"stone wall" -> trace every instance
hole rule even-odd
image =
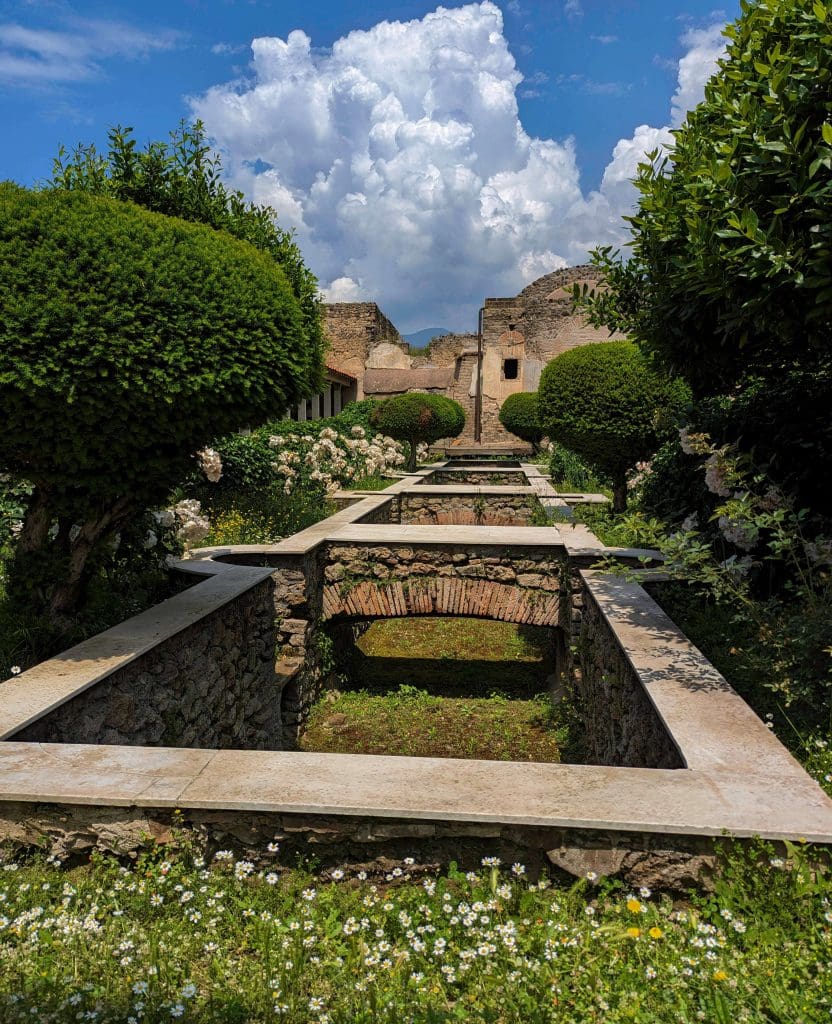
[[[430,485],[459,485],[482,486],[527,486],[527,481],[522,472],[478,469],[469,471],[459,470],[444,471],[440,469],[435,471],[428,477],[424,477],[419,483]]]
[[[403,524],[456,525],[521,526],[531,525],[536,516],[542,514],[542,508],[534,495],[523,494],[482,496],[474,493],[459,495],[427,495],[401,494],[399,500],[399,521]]]
[[[455,821],[405,820],[353,816],[252,813],[248,811],[181,809],[176,817],[170,808],[97,808],[65,804],[58,807],[20,802],[0,804],[0,841],[13,852],[36,848],[64,860],[97,850],[132,857],[156,843],[175,849],[183,840],[203,851],[208,861],[218,849],[229,849],[260,867],[295,866],[299,857],[314,857],[322,870],[348,867],[385,880],[394,866],[415,877],[452,861],[465,870],[479,870],[483,855],[498,856],[505,863],[522,862],[533,879],[542,868],[552,865],[572,876],[585,879],[590,870],[599,876],[618,876],[630,885],[685,892],[696,885],[708,885],[715,863],[713,838],[596,829],[548,828]],[[271,854],[267,848],[277,840],[280,848]]]
[[[369,366],[409,367],[410,363],[407,344],[394,326],[374,302],[360,303],[336,303],[323,305],[324,331],[329,344],[327,362],[339,370],[358,378],[358,399],[364,398],[363,385],[364,370]]]
[[[275,675],[274,597],[271,581],[267,579],[99,682],[58,707],[13,737],[17,741],[93,743],[141,746],[178,746],[214,748],[282,749],[280,680]]]
[[[414,367],[427,365],[434,366],[453,366],[461,353],[468,351],[476,352],[478,344],[478,334],[469,334],[451,333],[433,338],[423,352],[412,352]]]
[[[329,544],[324,567],[323,619],[397,617],[416,614],[472,616],[545,626],[561,625],[562,560],[549,549],[489,547],[471,549],[456,545],[350,544]]]
[[[648,697],[621,644],[602,614],[590,591],[581,585],[577,577],[572,575],[571,630],[577,653],[572,675],[572,690],[578,705],[587,763],[627,767],[684,768],[684,761]]]

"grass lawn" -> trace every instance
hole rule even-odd
[[[527,761],[559,761],[567,733],[560,714],[544,691],[551,666],[551,636],[549,631],[493,621],[459,618],[413,617],[378,621],[359,639],[346,664],[343,689],[329,692],[314,708],[299,746],[308,751]]]
[[[263,850],[264,869],[225,850],[204,858],[188,849],[157,849],[126,866],[114,858],[96,856],[91,865],[63,867],[40,859],[2,865],[0,872],[0,1019],[6,1024],[94,1021],[98,1024],[411,1024],[735,1024],[813,1024],[831,1019],[832,1003],[830,881],[823,871],[813,873],[803,849],[784,860],[762,845],[750,856],[727,855],[714,894],[672,899],[600,880],[568,882],[528,880],[522,865],[500,865],[487,858],[478,872],[425,872],[406,858],[366,870],[333,864],[325,870],[279,868],[275,849]]]
[[[533,698],[544,689],[546,677],[551,670],[551,635],[548,630],[495,621],[466,618],[429,616],[376,621],[356,643],[354,652],[346,668],[351,687],[382,692],[406,685],[426,690],[435,695],[488,697],[495,692],[508,696]]]

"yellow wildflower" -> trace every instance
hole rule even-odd
[[[626,906],[629,911],[633,913],[641,913],[641,905],[640,901],[634,898],[632,898],[627,901]]]
[[[658,927],[653,926],[649,931],[650,938],[657,939],[661,938],[663,934],[662,930]]]
[[[723,970],[716,970],[713,975],[714,980],[719,981],[723,981],[727,979],[727,973]]]
[[[632,938],[637,938],[641,935],[641,930],[636,927],[631,927],[627,929],[627,935]]]

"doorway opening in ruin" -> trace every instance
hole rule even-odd
[[[433,616],[330,623],[334,666],[328,688],[311,711],[298,746],[309,751],[521,761],[559,761],[569,743],[562,682],[565,647],[560,630],[485,619]]]
[[[514,380],[518,379],[519,371],[519,361],[515,358],[506,358],[503,363],[503,375],[505,380]]]

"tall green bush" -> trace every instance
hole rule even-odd
[[[172,484],[184,476],[194,452],[219,434],[278,415],[304,395],[318,372],[319,352],[311,341],[302,309],[284,272],[268,255],[226,233],[140,209],[132,204],[75,192],[53,191],[31,192],[7,183],[0,186],[0,398],[5,416],[0,441],[0,469],[34,484],[17,549],[14,576],[15,589],[59,618],[74,610],[83,593],[91,553],[142,509],[163,502]]]
[[[418,392],[412,392],[387,399],[373,413],[371,422],[376,429],[396,440],[407,442],[410,448],[407,470],[413,472],[416,467],[416,450],[419,443],[431,443],[440,439],[456,437],[462,432],[465,422],[465,412],[460,404],[441,395]]]
[[[519,392],[508,396],[502,404],[499,414],[500,422],[508,431],[521,439],[530,442],[535,452],[545,434],[539,420],[538,411],[537,394],[533,392]]]
[[[319,305],[317,280],[306,265],[292,233],[279,227],[274,209],[249,203],[241,191],[227,187],[222,178],[221,158],[208,143],[203,123],[198,120],[191,126],[183,120],[167,141],[152,141],[143,150],[137,147],[132,128],[113,127],[108,131],[108,151],[100,153],[94,144],[77,146],[70,154],[62,147],[54,161],[50,187],[129,201],[152,211],[208,225],[249,243],[267,254],[283,269],[299,303],[310,353],[317,353],[322,368],[324,341]],[[310,380],[309,396],[320,390],[320,379]]]
[[[611,266],[602,260],[611,289],[601,307],[611,320],[661,356],[690,381],[697,393],[711,394],[734,386],[749,369],[780,371],[796,362],[805,366],[829,361],[832,329],[832,6],[813,0],[760,0],[744,4],[741,18],[726,30],[728,53],[706,88],[705,99],[675,133],[671,166],[661,158],[641,166],[636,183],[642,197],[632,223],[632,258],[625,264]]]
[[[675,133],[672,163],[657,155],[639,169],[636,186],[641,194],[626,261],[604,248],[593,259],[603,271],[607,288],[590,302],[594,322],[625,332],[690,383],[697,397],[724,394],[744,403],[749,420],[761,429],[736,430],[738,446],[799,501],[828,509],[832,500],[832,447],[818,434],[828,430],[832,393],[832,4],[818,0],[762,0],[743,4],[740,18],[726,29],[727,53],[705,90],[705,98]]]
[[[637,463],[650,457],[668,432],[687,398],[687,389],[681,383],[655,373],[634,344],[622,341],[590,344],[564,352],[546,366],[541,377],[538,394],[540,420],[548,436],[585,459],[600,473],[609,477],[613,485],[613,503],[615,511],[623,511],[626,506],[626,475]]]

